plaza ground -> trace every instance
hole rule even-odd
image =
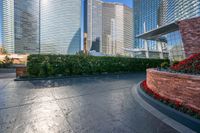
[[[0,73],[0,132],[3,133],[66,133],[70,132],[77,133],[155,133],[176,133],[177,131],[165,124],[143,108],[135,99],[131,92],[132,87],[145,78],[145,74],[141,73],[114,75],[109,75],[89,77],[72,78],[51,80],[22,81],[18,82],[13,81],[14,77],[14,74],[6,74]]]

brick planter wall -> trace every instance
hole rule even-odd
[[[182,102],[185,106],[194,108],[195,109],[199,111],[200,111],[200,76],[191,75],[181,74],[171,73],[165,72],[161,72],[154,69],[148,69],[147,72],[147,84],[150,89],[156,93],[160,94],[162,97],[166,97],[170,99],[171,100]]]
[[[23,66],[19,66],[21,67],[16,67],[16,77],[22,77],[27,76],[27,67]]]
[[[185,54],[186,52],[186,57],[188,57],[193,54],[198,53],[200,52],[200,17],[196,18],[183,20],[179,22],[178,23],[178,24],[182,38],[184,44]]]

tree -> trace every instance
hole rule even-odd
[[[3,61],[6,66],[9,66],[13,64],[13,59],[8,57],[7,54],[4,59],[4,61]]]
[[[8,54],[7,50],[4,48],[0,48],[0,54],[4,54],[4,55]]]

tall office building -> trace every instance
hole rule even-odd
[[[98,0],[86,0],[85,3],[85,32],[87,32],[87,39],[89,51],[94,50],[98,52],[100,52],[107,55],[128,55],[125,51],[126,48],[130,49],[134,46],[132,44],[133,38],[132,9],[126,6],[119,3],[111,3],[105,2]]]
[[[132,56],[133,55],[129,52],[127,52],[127,50],[132,49],[133,49],[134,45],[133,46],[134,42],[134,38],[133,35],[134,31],[133,18],[133,12],[132,8],[130,8],[126,6],[124,8],[124,29],[123,27],[124,33],[124,54],[128,56]]]
[[[103,3],[103,17],[102,15],[103,22],[102,39],[103,42],[102,47],[102,53],[109,55],[116,55],[116,51],[117,47],[116,42],[116,27],[115,10],[115,5],[112,3]]]
[[[186,19],[192,18],[200,16],[200,1],[198,0],[191,0],[193,1],[187,0],[162,0],[160,5],[160,9],[159,11],[160,15],[158,15],[159,19],[159,25],[160,27],[169,25],[176,22],[176,21],[180,21]],[[167,41],[168,46],[169,50],[169,55],[172,60],[181,60],[185,58],[186,57],[182,38],[179,30],[175,28],[170,28],[171,30],[163,34],[163,36]]]
[[[14,25],[14,53],[28,53],[32,54],[40,52],[39,51],[39,41],[38,43],[39,35],[39,1],[37,0],[31,0],[27,1],[23,0],[14,0],[14,21],[13,19]]]
[[[88,29],[87,28],[88,40],[88,48],[91,50],[95,50],[97,52],[103,51],[101,50],[102,42],[102,4],[103,2],[99,0],[85,0],[85,4],[86,8],[85,13],[85,19],[87,19],[85,23],[85,24]]]
[[[41,53],[45,53],[64,54],[75,54],[75,53],[80,51],[81,47],[81,0],[42,0],[41,3]]]
[[[63,54],[74,54],[80,50],[81,42],[81,1],[79,0],[28,0],[30,1],[24,0],[3,0],[3,47],[10,53],[23,53],[36,54],[40,53]]]
[[[160,4],[160,0],[134,0],[133,4],[134,16],[134,37],[141,34],[145,33],[154,29],[158,27],[158,11]],[[165,45],[166,44],[158,40],[154,41],[150,40],[142,40],[144,39],[135,38],[134,44],[134,48],[137,49],[142,49],[142,50],[138,52],[141,53],[136,55],[140,58],[162,58],[168,56],[166,50]]]
[[[199,36],[197,34],[198,26],[194,29],[194,25],[198,25],[198,18],[196,19],[191,19],[200,16],[200,0],[150,0],[152,1],[146,0],[134,0],[135,21],[135,34],[134,36],[142,39],[138,39],[135,43],[137,45],[142,45],[146,42],[158,43],[158,42],[167,44],[167,46],[169,53],[169,58],[172,60],[181,60],[185,58],[193,53],[200,52],[199,45],[195,42],[198,42]],[[148,47],[151,47],[151,44],[147,43]],[[193,42],[193,45],[189,44]]]

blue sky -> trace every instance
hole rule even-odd
[[[0,0],[0,44],[2,44],[2,0]],[[128,6],[131,7],[132,7],[132,0],[105,0],[103,1],[110,2],[116,2],[123,3]]]
[[[116,2],[123,3],[128,6],[131,7],[132,7],[132,0],[105,0],[103,1],[110,2]]]

